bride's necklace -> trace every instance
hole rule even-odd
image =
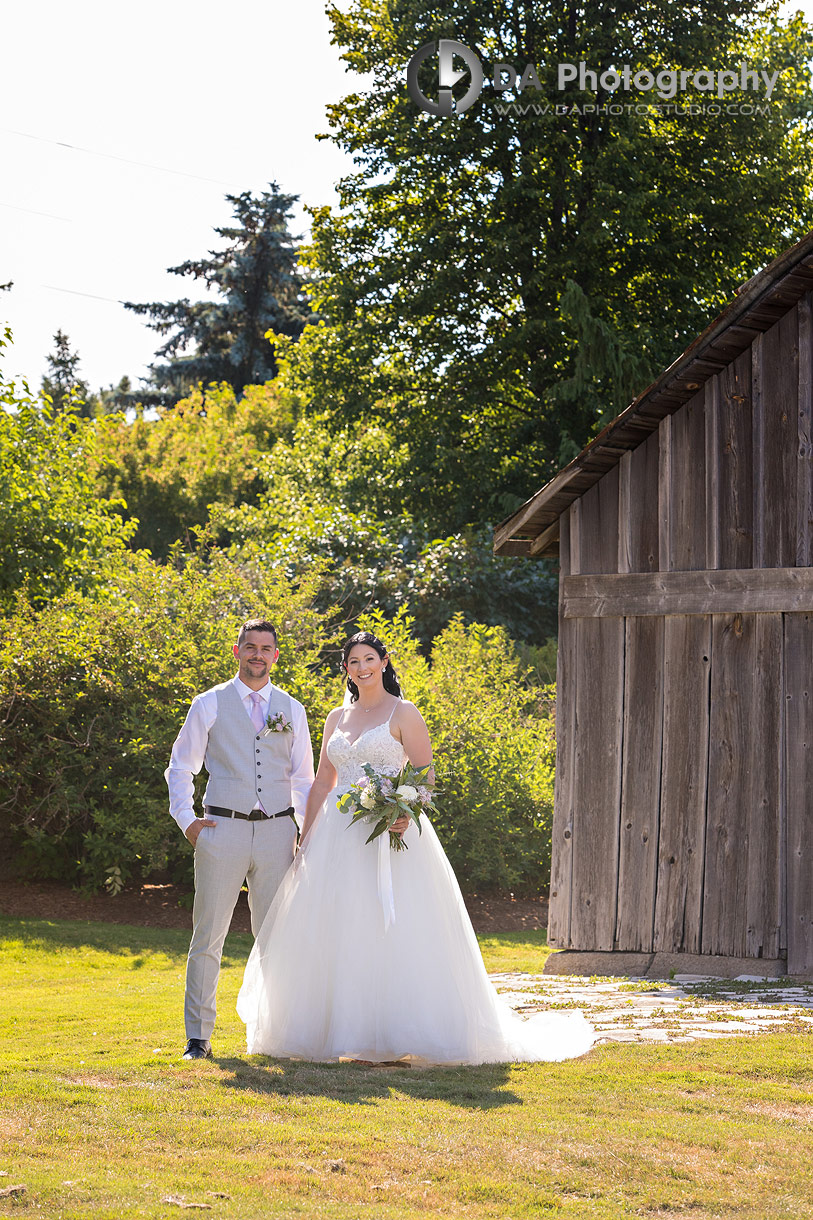
[[[381,707],[386,700],[382,697],[378,702],[370,707],[359,707],[358,711],[359,710],[366,713],[374,711]]]

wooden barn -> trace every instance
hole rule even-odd
[[[671,968],[712,973],[798,974],[813,968],[813,232],[747,283],[733,302],[664,374],[494,534],[497,555],[558,556],[560,565],[556,777],[549,940],[562,953],[555,968],[581,972],[586,952],[615,954],[606,968],[664,974]]]

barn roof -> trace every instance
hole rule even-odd
[[[733,301],[656,381],[646,389],[572,461],[495,530],[494,552],[504,556],[557,556],[559,515],[574,501],[658,427],[661,419],[675,412],[697,392],[705,382],[745,351],[759,334],[771,328],[813,285],[813,230],[743,285]]]

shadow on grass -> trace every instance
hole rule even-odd
[[[504,1088],[509,1079],[509,1065],[499,1064],[422,1069],[369,1067],[350,1063],[320,1063],[260,1058],[260,1063],[249,1063],[242,1059],[215,1056],[215,1062],[223,1071],[233,1073],[221,1081],[222,1086],[255,1094],[296,1097],[319,1097],[352,1105],[370,1105],[390,1097],[393,1091],[417,1100],[437,1100],[456,1106],[486,1110],[523,1103],[519,1095]]]
[[[0,916],[0,945],[5,941],[21,942],[25,946],[45,952],[56,953],[85,946],[112,954],[139,955],[153,950],[186,959],[191,932],[183,929],[154,928],[86,921],[58,921]],[[247,933],[229,933],[223,953],[223,965],[245,964],[254,939]]]

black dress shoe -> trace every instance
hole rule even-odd
[[[196,1038],[189,1038],[184,1052],[182,1058],[186,1060],[212,1058],[212,1052],[209,1040],[205,1040]]]

